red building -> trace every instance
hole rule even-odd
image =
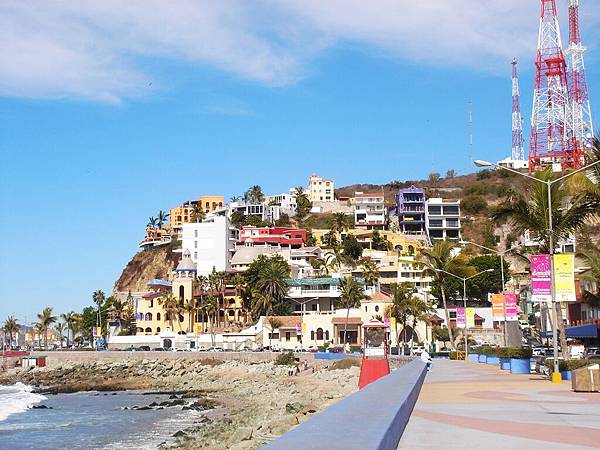
[[[240,239],[243,244],[263,245],[293,248],[298,248],[303,247],[307,239],[307,230],[282,227],[272,227],[274,228],[264,227],[259,228],[252,226],[243,226],[240,232]]]

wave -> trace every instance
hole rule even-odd
[[[9,417],[10,415],[25,411],[34,405],[41,402],[47,398],[45,396],[33,392],[33,387],[19,382],[13,385],[0,386],[0,421],[2,421]]]

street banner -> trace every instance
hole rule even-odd
[[[506,313],[506,321],[514,321],[518,320],[517,303],[517,298],[516,294],[512,293],[504,293],[504,297]]]
[[[301,335],[302,333],[302,323],[296,323],[296,333],[297,335]]]
[[[531,269],[531,297],[533,302],[550,302],[552,299],[552,284],[551,261],[551,256],[543,254],[544,255],[532,255],[530,267]]]
[[[466,309],[466,324],[467,328],[473,328],[475,325],[475,308],[469,307],[467,308]]]
[[[391,328],[391,322],[389,317],[384,317],[384,323],[387,332],[390,332]]]
[[[456,326],[459,328],[464,328],[465,326],[465,308],[463,307],[457,307],[456,310]]]
[[[307,323],[303,322],[301,324],[301,331],[302,335],[307,335],[308,328]]]
[[[395,331],[396,327],[396,319],[393,317],[391,317],[390,320],[390,329],[394,329]]]
[[[496,321],[504,321],[504,295],[500,293],[501,294],[492,294],[491,297],[492,304],[493,320]]]
[[[572,302],[576,301],[574,274],[574,254],[558,254],[554,255],[553,265],[554,271],[554,292],[556,301]]]

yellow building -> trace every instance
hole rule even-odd
[[[418,252],[424,245],[424,241],[415,236],[411,236],[387,230],[377,230],[381,238],[391,244],[390,249],[403,256],[410,256],[418,254]],[[373,230],[351,229],[342,233],[342,237],[347,234],[351,234],[355,236],[358,242],[362,244],[366,249],[371,249]],[[312,234],[319,245],[323,245],[322,237],[331,231],[327,229],[313,229]]]
[[[329,202],[334,201],[335,187],[334,180],[328,180],[321,177],[317,175],[311,175],[309,179],[307,191],[307,195],[308,199],[312,202],[320,202],[318,201]]]
[[[195,205],[199,204],[205,213],[211,212],[224,206],[224,196],[211,196],[205,195],[198,198],[198,200],[187,202],[179,206],[170,209],[169,224],[171,228],[178,226],[184,223],[190,223],[195,221],[193,214]]]

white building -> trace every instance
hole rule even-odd
[[[461,239],[460,207],[460,200],[454,201],[445,200],[441,198],[431,198],[426,200],[426,225],[429,236],[431,240],[444,239]]]
[[[333,201],[335,192],[334,181],[325,179],[317,175],[311,175],[309,178],[307,193],[308,199],[312,202],[322,201],[326,202]]]
[[[268,206],[272,208],[275,206],[279,206],[279,214],[284,213],[290,216],[296,216],[297,206],[295,194],[295,189],[290,189],[288,193],[284,193],[266,196],[264,201]]]
[[[386,210],[384,202],[384,196],[383,192],[379,193],[370,193],[356,192],[352,200],[354,212],[355,224],[356,228],[379,229],[384,229],[386,218]]]
[[[239,231],[231,225],[229,219],[224,216],[214,216],[200,223],[181,224],[182,251],[189,251],[193,262],[197,265],[197,274],[206,276],[214,270],[221,271],[230,269],[230,261],[235,251],[235,245],[239,239]]]

